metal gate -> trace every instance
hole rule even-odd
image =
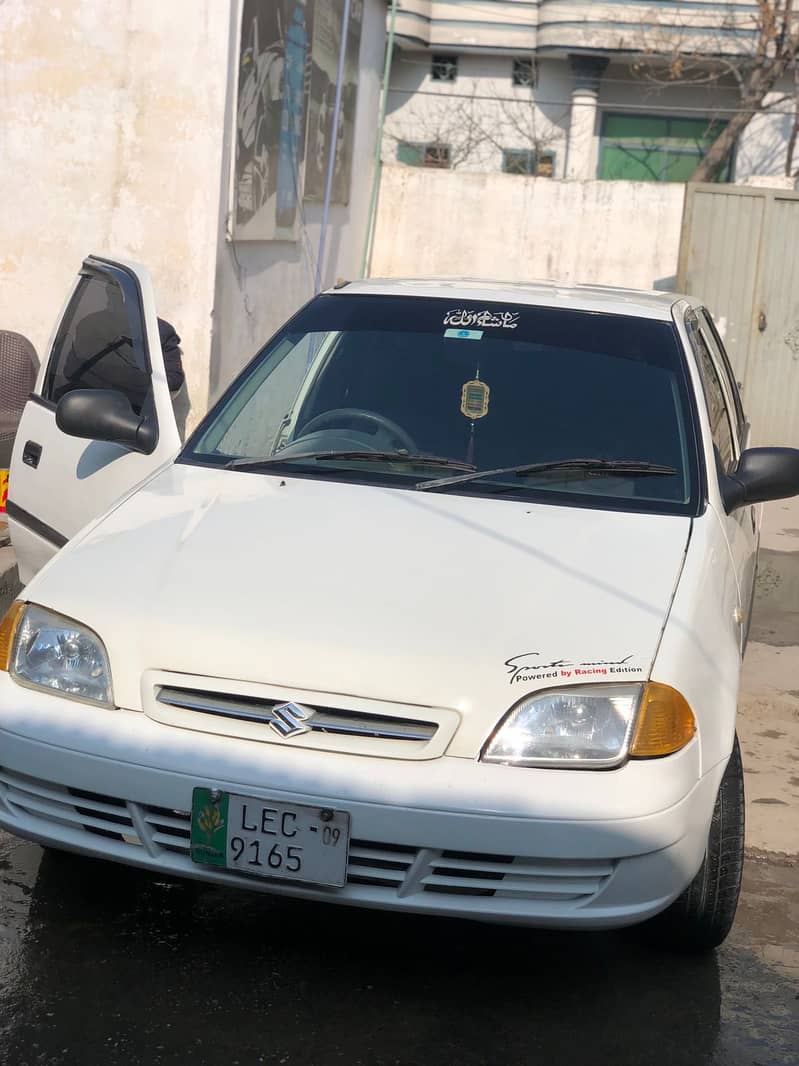
[[[799,445],[799,192],[708,184],[688,185],[681,238],[678,278],[678,290],[702,298],[717,320],[744,396],[745,407],[753,429],[753,443]]]

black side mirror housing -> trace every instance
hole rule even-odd
[[[144,416],[135,413],[127,397],[117,390],[105,389],[78,389],[70,392],[60,399],[56,408],[56,424],[62,432],[78,438],[110,442],[122,445],[133,451],[151,455],[157,445],[157,433],[153,422]]]
[[[722,478],[721,487],[726,513],[731,513],[742,506],[799,495],[799,449],[776,447],[760,447],[745,450],[742,454],[735,472]]]

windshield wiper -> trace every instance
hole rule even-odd
[[[597,458],[574,458],[541,462],[488,470],[483,470],[472,473],[420,482],[415,487],[420,490],[430,490],[464,483],[478,479],[512,474],[519,477],[554,471],[583,471],[595,474],[628,474],[634,476],[675,476],[678,472],[676,468],[646,461]]]
[[[352,460],[377,460],[403,462],[425,465],[447,467],[476,473],[476,468],[474,464],[439,456],[409,453],[401,450],[395,451],[341,451],[324,453],[317,456],[320,461],[329,459]]]
[[[476,472],[476,467],[472,464],[434,455],[416,454],[403,451],[376,451],[345,450],[337,451],[298,453],[285,455],[280,454],[260,459],[243,458],[233,459],[224,465],[226,469],[255,470],[282,463],[305,460],[328,461],[332,460],[353,461],[384,461],[401,462]]]

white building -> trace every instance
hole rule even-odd
[[[243,123],[271,110],[253,142],[261,183],[276,151],[283,93],[274,24],[305,23],[307,66],[319,36],[329,40],[333,14],[341,31],[341,5],[333,9],[326,0],[7,0],[0,3],[0,327],[29,336],[41,357],[46,357],[48,336],[86,254],[107,252],[145,263],[153,275],[159,314],[173,323],[181,337],[194,420],[283,321],[313,295],[322,215],[319,195],[299,197],[293,232],[264,240],[267,224],[255,236],[236,223],[235,157]],[[338,275],[359,276],[371,191],[385,45],[385,0],[353,0],[351,11],[358,28],[349,61],[357,73],[357,103],[344,112],[353,165],[343,195],[334,196],[321,279],[326,286]],[[307,162],[312,150],[326,160],[319,135],[332,101],[327,80],[317,104],[311,78]],[[242,107],[243,73],[257,67],[264,108]],[[251,26],[258,17],[261,39],[254,43]],[[251,158],[245,178],[253,185]]]
[[[383,146],[384,160],[419,165],[585,179],[593,178],[686,181],[717,131],[741,104],[731,76],[707,84],[692,84],[688,76],[664,86],[652,80],[659,63],[653,59],[682,49],[733,59],[753,46],[757,6],[747,0],[581,2],[577,0],[398,0],[396,44]],[[755,175],[784,176],[790,134],[798,101],[794,97],[755,117],[740,138],[726,176],[737,182]],[[770,98],[795,93],[792,76]],[[799,166],[799,147],[791,170]]]

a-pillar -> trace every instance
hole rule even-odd
[[[566,177],[572,179],[589,179],[594,177],[594,144],[600,79],[609,62],[608,58],[595,56],[569,55],[569,63],[572,71],[573,81],[566,173]]]

